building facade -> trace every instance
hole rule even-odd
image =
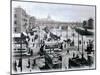
[[[18,7],[14,9],[14,32],[17,33],[25,32],[29,24],[29,17],[30,17],[26,12],[25,10],[20,7]]]
[[[39,26],[46,26],[51,28],[54,27],[59,28],[59,27],[63,29],[66,29],[68,25],[69,26],[73,26],[71,27],[80,26],[82,25],[82,23],[76,22],[63,22],[52,20],[50,16],[47,16],[47,18],[41,19],[37,19],[33,16],[28,15],[24,9],[20,7],[16,7],[14,10],[14,32],[17,33],[26,32],[26,30],[30,31],[29,30]]]

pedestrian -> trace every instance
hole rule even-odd
[[[30,68],[30,59],[28,59],[28,64],[27,68]]]
[[[31,56],[33,56],[33,51],[31,49],[30,54],[31,52]]]
[[[16,59],[13,64],[14,71],[17,71],[17,64]]]
[[[44,45],[40,47],[40,55],[41,57],[44,53]]]
[[[75,53],[73,51],[73,58],[75,58]]]
[[[69,54],[69,50],[67,50],[67,54]]]
[[[34,66],[36,66],[36,59],[33,59],[32,68],[33,70]]]
[[[63,50],[63,43],[62,41],[60,48],[61,49]]]
[[[85,46],[85,42],[84,40],[84,44]]]
[[[79,55],[77,53],[76,58],[79,59]]]
[[[65,70],[69,68],[69,58],[70,58],[68,54],[64,54],[62,57],[62,69]]]
[[[20,58],[19,61],[18,68],[19,66],[22,73],[22,58]]]
[[[69,64],[68,63],[68,68],[71,68],[71,58],[69,58],[68,62]]]

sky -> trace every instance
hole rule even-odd
[[[82,6],[78,5],[69,5],[65,4],[67,5],[63,4],[51,4],[43,3],[29,2],[12,1],[12,9],[13,11],[15,7],[20,7],[24,9],[25,11],[26,9],[27,14],[31,16],[34,16],[39,19],[43,18],[47,18],[48,14],[50,16],[52,20],[60,21],[69,22],[79,22],[85,20],[89,20],[87,19],[91,18],[95,19],[95,6],[84,6],[80,5]]]

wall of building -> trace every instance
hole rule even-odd
[[[25,10],[19,7],[17,7],[16,9],[15,7],[14,14],[14,32],[16,33],[25,32],[27,28],[27,27],[29,24],[29,17],[30,17],[26,12]]]

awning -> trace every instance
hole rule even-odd
[[[75,31],[81,35],[86,36],[93,36],[94,34],[94,32],[90,31],[89,32],[87,28],[87,30],[83,29],[85,30],[78,28],[76,28]]]

